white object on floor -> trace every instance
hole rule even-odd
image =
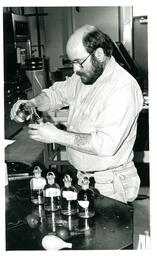
[[[136,248],[139,250],[146,250],[150,249],[150,239],[149,232],[147,231],[143,232],[146,233],[144,235],[140,234],[139,235],[138,247]]]

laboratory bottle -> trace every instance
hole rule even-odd
[[[38,124],[43,122],[43,120],[38,114],[36,108],[32,105],[33,104],[28,102],[26,103],[22,103],[19,107],[19,108],[16,113],[18,121],[21,122],[25,122],[29,120],[33,123],[38,123]]]
[[[16,112],[16,117],[19,122],[24,122],[29,120],[30,118],[30,108],[26,107],[26,105],[27,104],[24,103],[20,104],[20,105],[17,111]]]
[[[34,167],[33,174],[34,172],[34,176],[30,181],[30,185],[31,197],[31,201],[35,204],[43,204],[44,202],[43,191],[44,187],[46,184],[46,179],[43,177],[41,177],[42,170],[41,169],[39,166],[35,166],[37,167]]]
[[[89,188],[89,181],[88,177],[84,177],[82,180],[82,184],[81,185],[82,187],[78,194],[78,213],[79,217],[84,218],[89,218],[94,216],[95,214],[94,197],[94,192],[93,190]]]
[[[46,178],[47,180],[47,184],[45,186],[43,191],[44,195],[44,207],[45,211],[56,211],[60,209],[60,186],[56,183],[55,182],[55,174],[52,172],[48,172]]]
[[[70,175],[66,174],[64,177],[63,182],[64,182],[64,186],[61,190],[61,213],[64,215],[75,215],[77,212],[77,191],[75,187],[71,185],[72,181],[72,177],[71,179]]]

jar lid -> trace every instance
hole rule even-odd
[[[82,187],[87,189],[89,187],[89,183],[90,183],[89,179],[86,175],[85,178],[84,176],[82,180],[81,184],[82,182]]]
[[[46,178],[49,180],[55,179],[56,176],[55,175],[53,172],[48,172]]]
[[[39,166],[35,166],[33,172],[35,174],[41,173],[42,171],[40,167]]]
[[[71,182],[72,181],[72,177],[71,179],[70,175],[66,174],[64,177],[63,181],[66,182]]]

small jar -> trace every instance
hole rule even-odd
[[[43,176],[42,178],[41,175],[42,171],[39,166],[36,166],[33,171],[34,175],[34,176],[30,181],[31,200],[34,204],[42,204],[44,203],[43,190],[43,189],[46,184],[46,180]]]
[[[79,191],[78,196],[78,213],[79,217],[84,218],[89,218],[94,216],[95,214],[94,197],[94,192],[93,190],[89,188],[89,181],[88,177],[84,177],[82,181],[82,189]]]
[[[70,183],[72,183],[72,179],[69,175],[65,175],[64,180],[63,178],[64,186],[61,190],[61,213],[64,215],[69,215],[67,216],[74,215],[77,213],[77,191],[75,187]]]
[[[47,183],[44,188],[44,207],[45,211],[56,211],[60,209],[60,186],[56,183],[55,182],[55,176],[53,172],[48,172],[46,177],[47,179]]]

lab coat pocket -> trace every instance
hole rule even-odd
[[[138,175],[135,175],[131,177],[127,177],[126,175],[120,175],[120,179],[124,190],[125,191],[125,195],[127,199],[128,202],[131,202],[136,199],[137,196],[139,191],[140,183],[140,179]]]
[[[109,171],[110,172],[106,171],[102,171],[104,172],[95,172],[94,174],[94,178],[96,183],[95,184],[95,188],[99,190],[100,193],[104,195],[109,196],[114,194],[113,177],[113,173]]]

